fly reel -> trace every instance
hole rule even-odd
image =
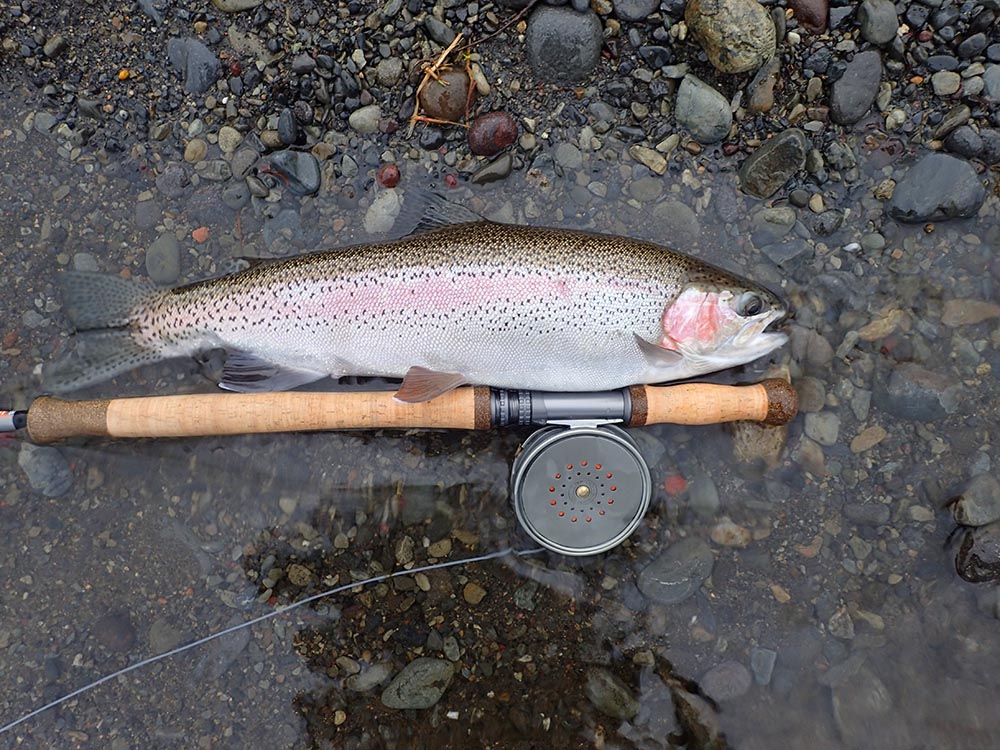
[[[652,485],[650,471],[635,442],[624,430],[610,425],[588,426],[549,426],[534,432],[523,444],[513,463],[510,490],[518,521],[531,537],[546,548],[565,555],[582,556],[601,553],[618,545],[634,531],[641,521],[649,505]]]

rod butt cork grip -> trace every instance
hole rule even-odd
[[[82,436],[109,437],[108,416],[109,400],[70,401],[49,397],[38,397],[31,405],[28,412],[27,429],[30,440],[37,444],[47,444],[71,437]]]
[[[634,386],[630,389],[632,412],[629,427],[665,423],[695,425],[703,425],[746,420],[761,422],[768,425],[783,425],[794,419],[798,409],[798,396],[788,381],[773,377],[753,385],[733,386],[699,383],[693,383],[670,386]]]

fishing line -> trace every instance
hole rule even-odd
[[[306,604],[358,587],[363,587],[404,575],[414,575],[421,572],[492,560],[511,554],[519,558],[544,552],[544,548],[536,548],[525,550],[515,550],[509,547],[488,554],[437,563],[411,569],[395,571],[359,581],[345,584],[310,596],[247,621],[232,626],[165,652],[142,660],[98,679],[42,706],[1,727],[0,734],[5,733],[24,722],[50,709],[60,705],[109,681],[141,668],[200,646],[221,637],[279,616]]]

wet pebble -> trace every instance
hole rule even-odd
[[[149,629],[148,638],[148,643],[150,651],[156,654],[162,653],[170,650],[180,645],[183,639],[183,633],[164,618],[159,618],[153,622]]]
[[[387,680],[391,675],[392,669],[390,664],[386,662],[378,662],[364,669],[358,673],[349,676],[344,683],[346,688],[351,691],[360,693],[369,692]]]
[[[884,428],[878,425],[874,425],[866,428],[853,438],[849,446],[852,453],[859,454],[868,451],[887,437],[888,433]]]
[[[747,89],[749,98],[748,105],[749,111],[753,113],[765,113],[770,111],[774,104],[774,90],[781,68],[781,60],[777,57],[772,57],[758,70]]]
[[[750,664],[754,680],[758,685],[765,686],[769,684],[772,677],[778,654],[774,650],[761,647],[753,647],[750,653]]]
[[[277,129],[278,137],[282,144],[287,145],[294,145],[298,140],[300,136],[299,127],[291,108],[285,107],[278,116]]]
[[[381,695],[381,700],[386,707],[398,709],[422,709],[429,708],[438,702],[443,695],[454,675],[454,666],[450,661],[429,657],[419,657],[405,666],[386,688]]]
[[[675,116],[679,125],[689,131],[696,141],[703,144],[710,144],[720,141],[728,134],[733,118],[728,101],[717,91],[708,84],[689,74],[682,81],[677,94],[675,109]]]
[[[49,498],[60,497],[68,492],[73,482],[73,474],[70,465],[57,448],[38,446],[23,441],[20,447],[18,458],[18,464],[24,473],[32,489]]]
[[[383,58],[376,67],[376,80],[379,85],[387,88],[396,85],[402,75],[403,69],[402,61],[397,57]]]
[[[571,143],[563,141],[554,148],[553,157],[556,163],[564,169],[571,170],[579,169],[583,163],[583,158],[582,153],[578,147]]]
[[[700,688],[709,697],[718,702],[722,702],[740,697],[748,692],[752,683],[752,677],[749,670],[741,663],[731,660],[727,660],[718,664],[705,673],[699,683]]]
[[[239,131],[230,126],[224,126],[219,130],[218,137],[218,144],[221,150],[227,154],[234,152],[241,145],[243,138]]]
[[[961,76],[957,73],[950,71],[940,71],[932,75],[931,80],[932,88],[935,95],[940,97],[953,95],[958,92],[961,85]]]
[[[638,578],[638,587],[646,597],[662,604],[675,604],[685,600],[694,594],[711,573],[714,565],[714,557],[710,547],[701,538],[689,537],[672,544],[658,555],[652,562],[643,569]]]
[[[629,687],[619,678],[608,670],[601,667],[593,667],[587,671],[586,681],[584,690],[587,697],[594,706],[602,713],[612,718],[624,721],[630,720],[639,713],[640,705]]]
[[[180,276],[180,249],[178,241],[173,234],[167,232],[160,235],[147,249],[145,260],[145,266],[147,274],[154,282],[161,284],[173,284]]]
[[[162,172],[155,178],[155,183],[159,192],[168,198],[173,199],[181,198],[190,191],[191,183],[186,171],[180,163],[172,162],[167,164]]]
[[[643,20],[652,13],[657,10],[660,4],[658,0],[614,0],[614,14],[622,20],[635,22]]]
[[[950,155],[941,153],[930,153],[921,158],[916,164],[909,168],[897,185],[887,207],[889,215],[901,221],[917,223],[974,216],[985,199],[985,190],[975,171],[969,163]]]
[[[856,55],[846,65],[842,76],[833,83],[831,93],[831,116],[834,122],[845,125],[852,124],[864,117],[871,107],[878,93],[882,77],[882,65],[880,52],[873,50],[867,50]]]
[[[944,141],[945,148],[951,152],[966,158],[974,158],[978,156],[983,149],[984,145],[982,137],[971,127],[964,125],[955,129],[948,134]]]
[[[740,73],[756,69],[774,54],[776,41],[774,24],[768,11],[755,0],[689,0],[686,5],[684,16],[686,24],[705,51],[714,67],[724,73]]]
[[[579,81],[586,77],[598,63],[603,42],[603,30],[601,22],[597,15],[591,11],[581,12],[563,7],[556,7],[542,4],[530,15],[525,40],[528,61],[536,78],[541,81],[557,83],[567,83]]]
[[[288,181],[287,185],[289,190],[297,195],[309,195],[317,192],[321,185],[321,173],[318,161],[311,153],[291,150],[283,150],[271,155],[271,169],[283,175]]]
[[[506,178],[511,172],[513,168],[513,159],[510,153],[507,152],[502,154],[491,162],[480,169],[471,176],[470,181],[474,184],[483,185],[502,180]]]
[[[896,36],[899,25],[894,3],[890,0],[863,0],[857,11],[857,18],[863,38],[874,44],[885,45],[892,41]]]
[[[251,195],[249,187],[245,180],[228,185],[222,192],[222,200],[225,205],[234,210],[238,210],[244,207],[249,203]]]
[[[967,325],[974,325],[1000,317],[1000,304],[984,300],[964,298],[948,299],[943,306],[942,315],[942,323],[950,327],[957,327]]]
[[[873,401],[878,408],[900,418],[914,421],[933,422],[957,410],[961,394],[961,383],[944,374],[933,371],[914,363],[907,362],[897,365],[893,370],[885,387],[875,391]]]
[[[806,435],[821,445],[831,446],[836,444],[839,436],[840,422],[839,416],[831,411],[805,414],[805,431]]]
[[[988,98],[996,102],[1000,102],[1000,65],[993,64],[989,66],[983,74],[984,92]]]
[[[212,0],[212,4],[219,10],[226,13],[237,13],[252,9],[262,4],[264,0]]]
[[[57,57],[66,49],[67,45],[65,37],[60,34],[54,34],[46,40],[43,46],[43,52],[46,57],[53,58]]]
[[[439,80],[434,80],[424,87],[420,95],[420,103],[423,113],[432,118],[453,122],[459,122],[465,117],[470,89],[470,80],[465,70],[455,68],[442,73]]]
[[[789,0],[789,7],[793,10],[794,16],[805,30],[813,34],[819,34],[826,30],[828,14],[828,0]]]
[[[93,625],[92,634],[103,647],[110,651],[118,653],[127,653],[135,643],[136,633],[128,614],[123,612],[111,612],[100,617]]]
[[[365,134],[377,132],[381,113],[379,105],[375,104],[369,104],[369,105],[361,107],[352,112],[348,119],[349,124],[352,129],[359,133]]]
[[[428,13],[424,21],[424,25],[429,35],[434,41],[443,46],[449,45],[456,38],[456,33],[452,28],[442,21]]]
[[[776,192],[798,171],[804,167],[809,144],[803,131],[796,128],[790,128],[773,137],[760,146],[744,162],[739,171],[740,186],[746,192],[758,198],[768,198]]]
[[[380,193],[371,204],[366,212],[363,222],[366,232],[373,234],[381,234],[391,230],[400,211],[400,200],[397,191],[389,189]]]
[[[496,155],[508,148],[514,143],[518,135],[518,129],[516,121],[508,113],[496,111],[484,114],[476,118],[471,125],[468,132],[468,139],[471,151],[475,154],[491,157]]]
[[[1000,482],[990,474],[984,473],[973,477],[965,487],[960,495],[951,502],[952,513],[956,523],[968,526],[982,526],[1000,520]]]
[[[173,38],[168,41],[168,57],[171,64],[183,77],[185,90],[191,93],[198,94],[203,93],[213,86],[221,73],[221,67],[218,59],[212,51],[199,40],[192,38]]]
[[[967,529],[962,538],[955,560],[956,571],[964,580],[974,583],[982,583],[1000,579],[1000,522],[994,522],[988,525]]]

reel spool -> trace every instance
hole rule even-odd
[[[650,471],[635,442],[625,431],[617,427],[605,425],[572,427],[552,426],[535,431],[523,444],[513,463],[510,488],[518,521],[531,537],[546,548],[565,555],[582,556],[601,553],[617,546],[634,531],[641,521],[649,505],[652,485]]]

